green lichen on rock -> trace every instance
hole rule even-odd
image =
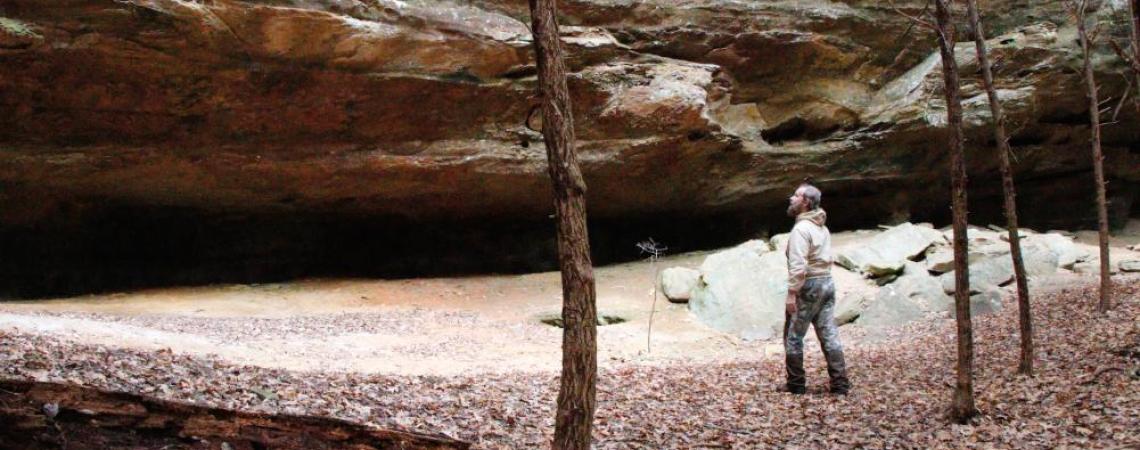
[[[40,38],[41,36],[30,28],[26,23],[18,20],[4,17],[0,17],[0,30],[8,34],[20,37]]]

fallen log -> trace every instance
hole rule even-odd
[[[0,380],[0,448],[15,450],[57,448],[72,450],[134,449],[287,450],[348,449],[358,450],[381,449],[468,449],[468,443],[442,436],[384,429],[331,418],[250,413],[166,401],[125,393],[109,392],[82,386],[52,383]]]

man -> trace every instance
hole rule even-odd
[[[787,256],[789,277],[786,301],[785,344],[787,381],[786,389],[793,394],[802,394],[806,392],[806,383],[803,365],[803,340],[809,325],[813,325],[827,362],[831,393],[845,395],[850,387],[846,372],[842,347],[834,319],[835,289],[829,270],[833,260],[830,245],[830,233],[825,225],[826,214],[820,206],[822,194],[818,188],[806,182],[799,186],[789,200],[788,215],[795,218],[795,224],[790,234],[787,246]]]

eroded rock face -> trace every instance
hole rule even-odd
[[[5,240],[16,239],[10,230],[80,227],[105,215],[108,205],[200,212],[209,217],[336,216],[364,222],[388,216],[414,223],[488,219],[542,223],[551,210],[540,119],[534,112],[535,73],[525,2],[514,0],[435,1],[363,0],[84,0],[45,3],[38,0],[7,0],[0,13],[0,221]],[[657,214],[692,218],[732,216],[742,230],[787,225],[782,212],[787,193],[805,176],[813,176],[823,189],[833,227],[944,219],[948,214],[940,72],[931,37],[914,30],[885,3],[783,2],[569,0],[561,4],[580,157],[587,178],[591,217],[614,221]],[[1012,136],[1024,221],[1044,229],[1093,221],[1085,110],[1071,29],[1050,25],[1069,21],[1059,1],[1037,4],[1030,15],[1013,2],[998,0],[981,5],[989,14],[997,81],[1017,132]],[[976,72],[972,43],[958,45],[968,128],[974,219],[1001,218],[996,159],[989,148],[988,111]],[[1104,139],[1113,218],[1127,217],[1140,180],[1139,130],[1133,108],[1124,108]],[[1118,63],[1106,54],[1097,60],[1105,95],[1123,92]],[[900,4],[917,12],[922,2]]]

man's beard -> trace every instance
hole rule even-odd
[[[794,218],[798,216],[799,212],[799,207],[798,209],[797,205],[791,204],[787,209],[787,215]]]

